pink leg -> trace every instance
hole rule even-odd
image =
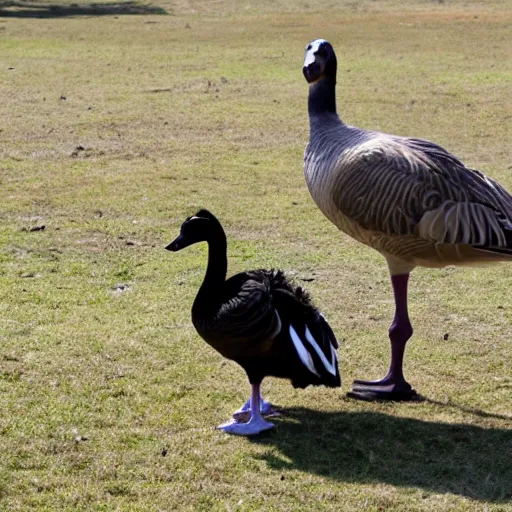
[[[233,418],[240,422],[246,422],[250,420],[251,414],[251,398],[249,398],[242,407],[237,410],[233,413]],[[275,410],[270,402],[266,401],[260,396],[260,408],[262,415],[268,416],[269,415],[275,415],[277,414]]]
[[[403,374],[403,361],[406,344],[412,335],[413,331],[408,315],[407,300],[407,294],[409,274],[392,275],[391,278],[395,301],[395,315],[389,331],[389,335],[391,346],[391,363],[387,374],[383,379],[375,381],[354,380],[353,389],[349,396],[362,399],[407,400],[418,397],[416,393],[406,381]]]
[[[261,382],[251,384],[251,396],[250,400],[251,416],[248,422],[244,422],[240,423],[233,419],[217,428],[231,434],[248,436],[258,434],[266,430],[272,429],[274,425],[266,421],[261,414],[261,403],[260,388]]]

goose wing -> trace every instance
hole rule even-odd
[[[336,180],[331,189],[336,206],[348,217],[365,229],[393,236],[414,235],[425,240],[450,244],[467,244],[482,247],[498,247],[512,249],[512,196],[499,184],[479,171],[468,168],[459,160],[441,147],[426,140],[399,137],[377,134],[372,138],[343,152],[337,164]]]
[[[259,271],[240,273],[226,281],[224,291],[224,299],[213,321],[216,337],[232,350],[238,352],[243,351],[247,355],[265,351],[271,341],[280,331],[280,320],[272,304],[272,297],[269,280],[263,272]]]

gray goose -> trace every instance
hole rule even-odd
[[[178,251],[193,244],[204,241],[208,243],[208,263],[205,277],[192,306],[192,322],[199,335],[223,356],[236,362],[245,370],[251,385],[251,396],[248,402],[234,414],[234,419],[218,427],[228,433],[242,435],[253,435],[272,428],[273,424],[265,420],[261,415],[271,411],[271,405],[261,399],[260,388],[263,377],[272,376],[289,379],[294,387],[304,388],[310,385],[322,385],[338,388],[341,384],[336,353],[338,344],[333,332],[323,315],[314,307],[308,294],[300,287],[296,287],[289,282],[282,271],[260,269],[238,273],[226,280],[227,266],[227,242],[225,233],[219,221],[210,211],[202,209],[182,223],[179,236],[165,248],[171,251]]]
[[[337,114],[335,93],[337,61],[332,44],[317,38],[306,47],[303,73],[309,85],[308,107],[310,130],[310,139],[304,154],[305,177],[311,196],[324,215],[341,230],[360,242],[378,250],[387,260],[395,301],[395,315],[389,331],[391,347],[391,361],[388,373],[383,379],[375,381],[355,380],[350,396],[362,399],[405,400],[419,397],[404,377],[403,364],[405,347],[413,332],[408,313],[407,296],[409,274],[416,266],[439,267],[450,265],[468,265],[512,260],[512,196],[498,183],[481,172],[467,167],[457,158],[441,147],[429,141],[365,130],[344,124]]]

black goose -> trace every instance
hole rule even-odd
[[[341,385],[336,354],[338,343],[328,323],[313,305],[307,293],[300,287],[293,286],[279,270],[255,270],[239,273],[226,280],[227,266],[227,243],[225,233],[220,223],[212,213],[203,209],[184,221],[178,237],[165,248],[171,251],[178,251],[193,244],[204,241],[208,243],[208,263],[205,277],[192,306],[192,321],[199,335],[223,356],[235,361],[246,371],[252,390],[249,401],[242,409],[249,418],[245,423],[240,412],[231,421],[217,427],[229,433],[243,435],[252,435],[274,427],[261,416],[271,407],[266,401],[262,410],[260,386],[265,376],[272,376],[290,379],[293,387],[304,388],[310,385],[323,385],[336,388]]]
[[[337,227],[359,241],[379,251],[387,259],[395,300],[395,316],[389,331],[391,346],[391,364],[387,375],[379,381],[355,381],[352,396],[360,398],[376,398],[396,400],[415,398],[416,393],[406,381],[402,370],[405,346],[413,331],[408,315],[407,292],[409,274],[415,266],[440,267],[448,265],[467,265],[512,260],[512,197],[499,183],[476,170],[469,168],[446,150],[430,141],[386,134],[345,125],[337,115],[335,94],[337,62],[333,47],[326,40],[318,39],[307,45],[303,70],[304,76],[310,85],[308,103],[310,127],[310,140],[304,155],[304,171],[310,193],[320,209]]]

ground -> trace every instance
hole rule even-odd
[[[410,306],[415,332],[406,353],[406,377],[426,399],[423,403],[384,404],[357,402],[344,397],[354,377],[381,377],[388,364],[387,330],[394,310],[384,258],[338,232],[320,213],[307,193],[302,172],[302,155],[308,136],[307,87],[301,72],[304,47],[319,36],[333,43],[339,59],[338,110],[348,124],[434,140],[512,190],[510,151],[512,98],[511,26],[512,10],[506,1],[350,1],[164,1],[155,3],[57,4],[0,1],[0,454],[0,510],[253,511],[512,511],[512,330],[511,267],[416,269],[411,278]],[[206,247],[198,245],[173,255],[162,248],[177,235],[182,220],[204,206],[219,216],[228,233],[230,274],[247,268],[280,267],[306,287],[339,336],[343,388],[295,390],[287,382],[269,379],[262,385],[266,396],[283,410],[275,431],[253,439],[234,438],[215,430],[250,394],[244,373],[201,341],[190,323],[190,307],[205,270]]]

